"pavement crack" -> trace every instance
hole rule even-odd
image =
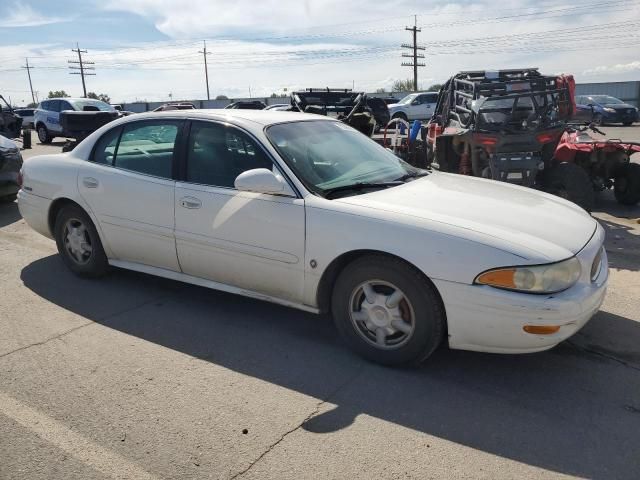
[[[638,366],[625,360],[599,350],[579,345],[571,341],[567,341],[568,344],[572,346],[578,350],[588,354],[601,357],[615,362],[620,364],[624,366],[635,370],[640,371],[640,366]]]
[[[102,317],[95,320],[90,320],[87,322],[62,332],[46,339],[26,345],[5,353],[0,354],[0,359],[21,351],[29,349],[36,346],[44,345],[52,341],[60,339],[78,330],[91,325],[99,324],[111,318],[130,312],[154,302],[156,302],[161,299],[166,298],[166,294],[162,296],[157,297],[131,307]]]
[[[56,335],[48,338],[44,340],[20,347],[11,351],[1,354],[0,353],[0,358],[3,358],[7,356],[11,355],[20,351],[26,350],[36,346],[40,346],[48,343],[54,340],[60,339],[65,336],[87,326],[94,324],[93,320],[83,324],[67,330]]]
[[[238,472],[228,479],[233,480],[242,476],[248,472],[268,454],[272,451],[291,434],[299,430],[299,429],[319,412],[323,405],[327,403],[345,387],[357,379],[362,372],[364,365],[359,368],[353,374],[340,384],[324,399],[319,400],[314,408],[299,424],[282,434],[276,441],[271,444],[254,460],[244,469]]]

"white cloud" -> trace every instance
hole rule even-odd
[[[597,76],[619,74],[640,71],[640,61],[631,61],[633,62],[622,64],[618,64],[606,66],[599,66],[585,70],[582,75],[589,76]]]
[[[70,20],[59,17],[51,16],[45,16],[35,11],[32,7],[27,4],[15,2],[13,5],[6,7],[6,10],[9,14],[0,18],[0,27],[11,28],[39,26],[67,21]]]

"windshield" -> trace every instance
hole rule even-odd
[[[606,95],[595,95],[590,97],[591,99],[597,103],[602,104],[623,104],[624,102],[614,97]]]
[[[417,96],[419,94],[410,94],[401,99],[398,103],[399,104],[408,104],[412,102]]]
[[[98,100],[84,99],[82,100],[75,100],[71,102],[76,110],[83,111],[85,106],[94,107],[101,111],[116,111],[111,105]]]
[[[369,138],[343,123],[330,121],[302,121],[273,125],[266,130],[266,135],[283,158],[309,190],[322,195],[328,190],[351,185],[391,182],[398,181],[408,175],[415,175],[425,172],[411,166]]]

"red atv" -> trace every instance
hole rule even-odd
[[[640,143],[634,142],[624,142],[618,139],[612,139],[605,141],[594,139],[586,132],[588,129],[598,134],[605,135],[592,124],[581,127],[568,127],[562,136],[555,151],[554,158],[556,162],[571,162],[583,168],[589,176],[595,191],[599,191],[613,187],[616,200],[623,205],[636,205],[640,200],[640,164],[630,162],[631,155],[640,151]],[[562,195],[562,192],[550,191],[554,193]]]
[[[458,73],[445,83],[440,92],[435,111],[428,127],[428,158],[433,168],[448,172],[477,176],[526,186],[558,194],[574,202],[589,211],[594,204],[594,191],[587,171],[569,160],[559,162],[555,157],[556,148],[575,110],[574,95],[575,82],[572,76],[544,76],[536,68],[494,71],[471,71]]]

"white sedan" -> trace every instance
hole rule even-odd
[[[384,364],[416,363],[425,359],[446,339],[450,348],[503,353],[537,352],[550,348],[577,332],[596,313],[605,295],[608,273],[603,228],[581,208],[558,197],[503,183],[413,168],[362,134],[335,120],[302,113],[241,110],[190,110],[126,116],[103,127],[79,144],[72,152],[31,158],[24,164],[18,208],[31,228],[56,241],[63,262],[76,274],[93,277],[105,274],[111,265],[278,303],[316,313],[330,311],[342,336],[351,347],[366,358]]]

